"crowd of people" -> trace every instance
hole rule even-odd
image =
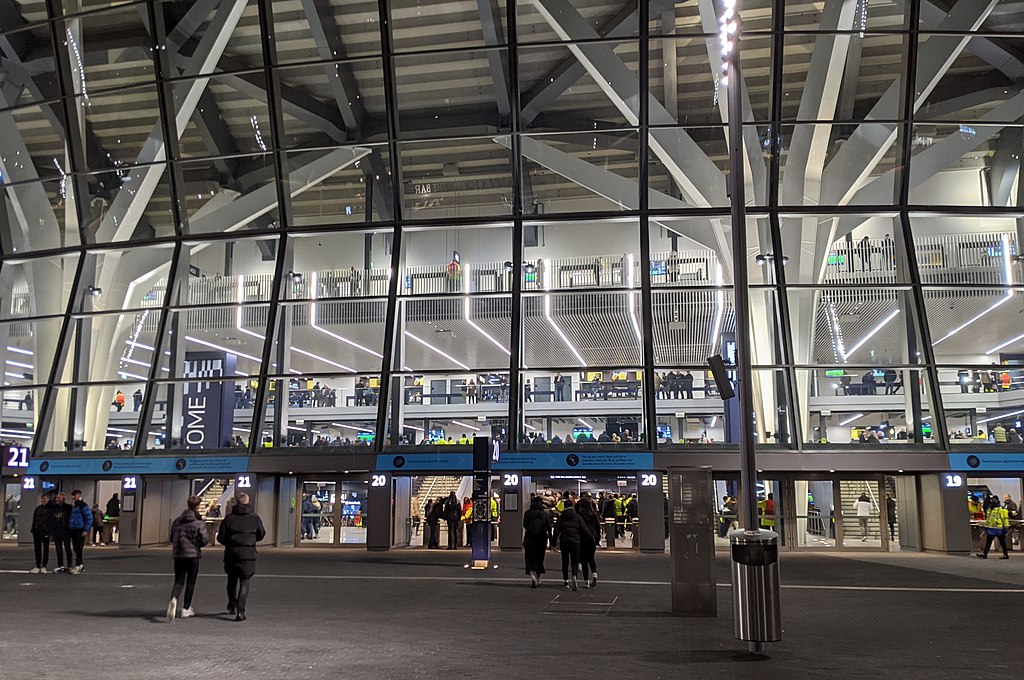
[[[52,541],[56,554],[57,566],[52,572],[79,575],[84,569],[84,546],[88,543],[105,545],[104,523],[120,516],[120,502],[116,492],[108,502],[105,515],[97,503],[90,506],[83,500],[81,490],[72,490],[70,504],[64,493],[51,494],[46,491],[39,496],[40,503],[34,510],[30,529],[33,539],[35,566],[29,572],[35,574],[48,573],[50,546]]]

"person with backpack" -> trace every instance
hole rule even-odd
[[[596,551],[600,535],[600,520],[593,502],[588,496],[580,499],[576,506],[577,513],[590,532],[581,534],[580,547],[580,558],[584,587],[589,588],[596,587],[598,579],[596,561]]]
[[[523,523],[524,533],[523,544],[526,574],[531,577],[531,588],[536,588],[540,583],[541,577],[545,572],[544,559],[551,533],[551,518],[542,498],[534,496],[531,501],[530,509],[524,514]]]
[[[444,518],[447,524],[448,538],[447,550],[453,550],[459,547],[460,522],[462,514],[462,507],[455,492],[451,491],[449,496],[445,499],[442,510]]]
[[[571,500],[566,502],[566,506],[559,515],[554,527],[554,539],[559,545],[562,556],[562,571],[564,587],[573,591],[578,591],[577,576],[579,569],[580,549],[582,540],[587,535],[591,541],[596,540],[583,520],[575,511]]]
[[[72,493],[72,504],[68,524],[70,542],[75,554],[75,565],[69,567],[69,574],[80,574],[84,569],[83,561],[84,545],[85,541],[88,537],[93,524],[93,513],[89,505],[82,500],[82,492],[76,489]]]
[[[181,618],[187,618],[195,616],[192,603],[198,573],[202,547],[206,546],[208,542],[207,527],[197,511],[203,499],[197,496],[192,496],[188,499],[186,510],[174,520],[170,528],[169,541],[172,547],[172,555],[174,566],[174,582],[167,610],[167,622],[173,621],[177,611],[178,600],[184,588],[184,599],[182,603]]]
[[[47,573],[47,566],[49,557],[50,533],[52,506],[49,494],[44,493],[40,497],[40,503],[33,512],[31,531],[33,538],[35,561],[35,567],[29,572],[33,574]]]

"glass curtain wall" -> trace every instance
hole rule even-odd
[[[582,0],[491,0],[472,7],[433,0],[278,2],[263,0],[90,2],[23,2],[2,18],[0,296],[0,348],[5,366],[0,439],[31,443],[37,454],[118,450],[132,453],[325,447],[379,451],[392,447],[467,446],[476,434],[495,436],[508,448],[727,449],[736,445],[739,417],[708,371],[708,356],[732,358],[738,341],[751,343],[757,446],[799,451],[1011,446],[1024,440],[1024,351],[1022,278],[1024,65],[1010,46],[1022,36],[1009,3],[956,1],[946,13],[921,2],[739,0],[742,103],[745,225],[730,222],[729,155],[717,2],[605,4]],[[737,266],[748,272],[751,338],[737,338],[732,284]],[[747,229],[747,253],[731,249],[735,228]]]

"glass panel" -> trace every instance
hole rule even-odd
[[[620,8],[609,6],[587,5],[581,2],[567,3],[567,12],[578,13],[592,29],[584,35],[574,35],[569,39],[576,40],[591,39],[611,33],[614,28],[616,35],[626,36],[631,35],[636,36],[638,32],[638,23],[634,14],[616,11]],[[517,15],[517,34],[519,42],[553,42],[567,39],[555,26],[558,17],[547,18],[533,4],[516,5]]]
[[[487,4],[490,9],[486,14],[475,6],[453,4],[444,0],[392,0],[390,4],[392,38],[395,51],[417,51],[435,48],[457,48],[476,47],[505,41],[507,9],[503,0]]]
[[[726,242],[730,238],[725,235],[727,221],[721,219],[660,217],[651,219],[650,232],[651,255],[650,268],[651,283],[653,287],[698,286],[713,286],[731,283],[731,254],[726,253],[727,262],[723,262],[715,232],[719,231]],[[765,274],[764,270],[748,268],[752,284],[760,283]]]
[[[103,90],[153,82],[155,78],[152,50],[153,44],[148,27],[148,18],[145,7],[127,6],[107,11],[94,12],[57,23],[56,32],[63,37],[68,50],[72,73],[71,77],[76,93],[91,99],[94,94]],[[78,12],[89,8],[76,7]]]
[[[836,548],[836,533],[833,482],[828,480],[798,480],[793,482],[795,490],[796,547],[817,548]]]
[[[263,56],[259,28],[259,3],[255,0],[249,0],[243,7],[215,5],[198,0],[164,0],[162,7],[165,17],[167,36],[174,44],[183,45],[192,40],[200,44],[207,44],[212,47],[214,42],[230,45],[227,49],[211,50],[210,55],[218,58],[196,58],[180,59],[176,65],[182,77],[203,75],[217,72],[238,71],[251,64],[263,64]]]
[[[187,281],[181,281],[186,288],[180,301],[172,301],[172,304],[191,305],[240,304],[269,301],[275,294],[273,275],[276,262],[276,251],[279,239],[273,238],[223,240],[208,242],[186,242],[182,258],[187,260]]]
[[[642,415],[643,373],[634,367],[621,370],[591,370],[579,372],[524,371],[524,428],[520,446],[549,447],[556,448],[569,444],[603,445],[620,447],[641,446],[646,439]]]
[[[278,63],[325,61],[380,53],[380,29],[377,5],[370,3],[357,3],[351,0],[331,3],[333,10],[326,16],[309,16],[301,3],[272,3],[277,58]],[[327,41],[319,39],[320,35],[327,35]]]
[[[290,237],[294,266],[288,284],[284,288],[284,298],[294,300],[322,300],[386,296],[390,277],[392,231],[388,229],[371,231],[351,231]]]
[[[508,372],[478,372],[468,373],[402,373],[393,376],[392,389],[400,391],[402,398],[399,410],[389,409],[390,418],[399,431],[398,443],[402,445],[455,445],[468,451],[472,438],[478,434],[490,436],[501,442],[507,441],[508,427],[508,400],[511,395]]]
[[[21,502],[21,480],[4,484],[2,491],[4,500],[2,518],[2,527],[0,535],[0,540],[9,541],[14,541],[18,539]]]
[[[524,364],[531,367],[570,368],[581,370],[591,366],[615,368],[641,365],[642,334],[640,325],[639,294],[633,291],[593,293],[581,292],[530,294],[523,298]]]
[[[922,283],[938,285],[989,284],[993,286],[1010,285],[1024,281],[1024,265],[1017,256],[1018,248],[1015,219],[1011,217],[992,216],[980,217],[956,217],[952,216],[932,217],[915,215],[911,217],[915,244],[914,250],[921,273]]]
[[[914,126],[915,141],[927,134],[927,141],[914,146],[910,166],[910,203],[937,205],[982,206],[992,205],[989,188],[1000,183],[1013,183],[1018,173],[1016,164],[1009,168],[1000,167],[994,160],[992,169],[987,169],[976,162],[985,155],[989,146],[999,149],[1005,147],[1004,153],[1020,156],[1021,148],[1021,130],[1016,126],[972,124]],[[1017,196],[1010,196],[1008,190],[1002,201],[1010,200],[1010,205],[1018,205]],[[992,117],[997,118],[1001,115],[997,108]]]
[[[279,215],[275,187],[275,174],[272,156],[262,155],[192,161],[178,164],[185,183],[184,206],[188,217],[187,234],[202,234],[244,230],[251,232],[277,229]],[[227,178],[235,174],[244,174],[248,187],[246,191]]]
[[[29,321],[19,321],[7,323],[0,323],[0,354],[4,361],[4,384],[19,387],[38,384],[44,384],[48,381],[63,323],[63,316]]]
[[[504,143],[496,143],[495,137],[472,139],[400,143],[403,209],[410,219],[441,219],[468,215],[487,216],[507,215],[511,213],[511,153]]]
[[[338,494],[337,483],[332,481],[306,481],[301,484],[300,513],[300,544],[325,544],[329,545],[335,543],[336,515],[336,508],[338,501]]]
[[[33,437],[36,431],[40,403],[45,389],[27,387],[23,388],[7,387],[10,378],[5,378],[5,388],[1,391],[3,426],[0,430],[0,439],[22,446],[31,446]]]
[[[176,111],[193,111],[180,132],[180,156],[184,158],[200,156],[230,156],[242,154],[257,154],[271,150],[274,144],[266,98],[266,86],[262,74],[251,74],[244,76],[250,85],[243,93],[235,90],[236,76],[205,78],[194,81],[179,81],[172,86],[172,100]],[[190,106],[191,100],[197,96],[197,91],[202,92],[199,106]]]
[[[523,290],[559,290],[589,288],[640,288],[641,274],[639,264],[639,237],[638,224],[635,219],[599,220],[577,223],[529,223],[524,226],[524,251]]]
[[[728,155],[726,127],[668,127],[652,129],[649,133],[650,163],[649,188],[654,190],[650,204],[652,209],[671,210],[685,210],[692,207],[727,207],[729,203],[725,188],[725,180]],[[765,176],[746,173],[747,201],[757,205],[765,205]]]
[[[479,227],[460,229],[429,228],[403,231],[402,240],[402,256],[399,270],[400,280],[399,295],[416,295],[450,293],[491,293],[511,290],[511,265],[512,225],[499,225],[491,227]]]
[[[395,216],[394,205],[394,187],[391,177],[390,157],[386,145],[322,149],[306,152],[293,152],[286,155],[286,169],[290,175],[291,218],[293,226],[333,225],[394,220]]]
[[[905,30],[905,11],[904,6],[882,0],[860,0],[856,6],[852,24],[844,30],[864,31],[881,30]],[[836,30],[837,23],[826,23],[828,15],[817,7],[787,3],[785,18],[785,30],[790,31],[821,31]],[[763,4],[771,4],[764,0],[759,0]],[[746,3],[744,9],[744,19],[746,19]]]
[[[445,370],[455,371],[494,368],[507,368],[509,362],[511,301],[508,296],[497,297],[435,298],[404,300],[401,304],[402,334],[399,338],[402,370],[420,371]]]

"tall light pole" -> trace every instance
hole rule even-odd
[[[723,0],[720,30],[722,73],[719,84],[726,89],[729,151],[729,188],[732,230],[736,364],[741,473],[741,518],[744,529],[730,533],[732,563],[734,636],[739,640],[746,641],[751,652],[763,654],[765,643],[781,640],[781,623],[778,566],[778,534],[759,528],[757,509],[755,444],[753,426],[752,371],[747,266],[742,89],[739,43],[742,28],[738,10],[738,0]]]

